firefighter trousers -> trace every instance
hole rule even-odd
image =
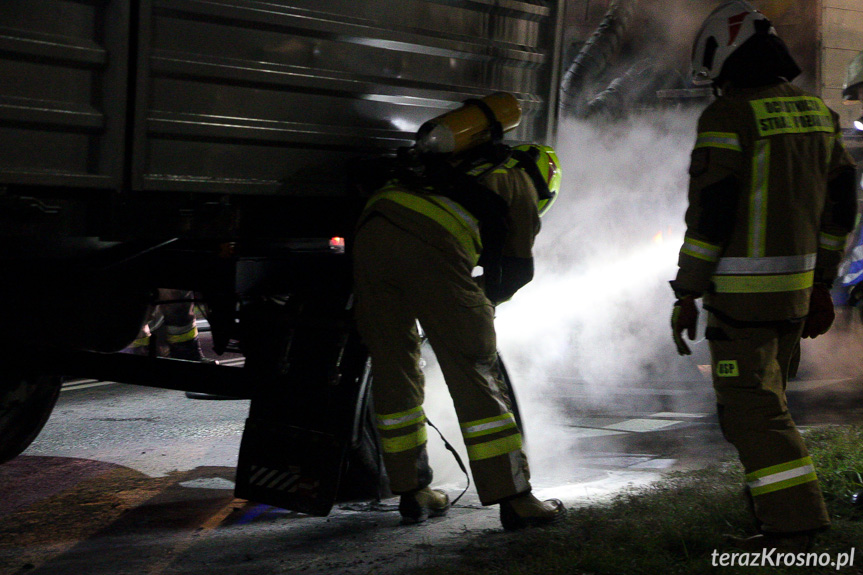
[[[416,326],[419,321],[437,358],[454,403],[480,500],[485,506],[530,490],[529,472],[521,438],[498,372],[493,307],[471,275],[472,264],[455,249],[450,253],[425,242],[381,216],[375,214],[359,229],[354,246],[356,313],[358,329],[371,354],[374,406],[392,492],[403,493],[430,485],[432,477],[426,454],[427,429],[423,412],[424,380],[419,364],[421,340]]]
[[[737,450],[746,475],[746,484],[757,522],[762,532],[787,533],[811,531],[827,527],[830,522],[813,464],[803,440],[788,410],[785,392],[790,361],[801,335],[803,324],[787,322],[767,327],[732,327],[712,314],[708,318],[708,337],[712,359],[713,379],[720,425],[724,436]]]

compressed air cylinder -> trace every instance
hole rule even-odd
[[[425,153],[457,153],[490,141],[494,135],[493,124],[482,107],[469,100],[462,107],[428,121],[421,126],[416,135],[416,146],[419,151]],[[497,92],[481,99],[500,124],[503,133],[518,126],[521,118],[521,108],[517,99],[509,93]]]

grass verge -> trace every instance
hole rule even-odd
[[[753,522],[742,496],[743,474],[737,461],[723,462],[705,469],[670,474],[650,486],[619,493],[610,503],[570,509],[564,521],[549,527],[514,533],[498,531],[475,534],[456,563],[434,564],[412,572],[418,575],[470,574],[475,575],[552,575],[703,574],[712,573],[735,574],[828,573],[863,574],[863,508],[851,505],[850,496],[863,488],[863,425],[815,428],[806,432],[805,437],[815,462],[833,522],[831,530],[819,536],[812,551],[836,559],[839,553],[849,553],[855,548],[854,565],[837,571],[836,567],[717,567],[713,565],[713,552],[731,551],[724,543],[724,534],[743,536],[754,533]]]

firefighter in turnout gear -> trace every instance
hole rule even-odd
[[[426,452],[426,420],[423,409],[424,381],[420,365],[419,322],[437,357],[455,405],[478,494],[483,505],[499,504],[503,526],[509,530],[549,522],[563,515],[565,506],[558,500],[540,501],[531,494],[528,465],[518,427],[498,369],[494,317],[495,305],[506,300],[533,277],[532,245],[540,226],[540,212],[551,204],[560,186],[561,173],[554,150],[545,146],[521,146],[512,150],[501,144],[489,144],[489,160],[483,152],[430,154],[411,149],[421,157],[414,169],[393,174],[370,198],[359,223],[353,251],[357,326],[371,354],[374,404],[391,491],[401,496],[399,507],[404,523],[416,523],[445,513],[451,504],[444,491],[431,489],[432,475]],[[481,118],[494,121],[495,112],[487,106]],[[485,270],[482,278],[471,277],[478,262]]]
[[[680,354],[690,354],[682,332],[694,339],[698,312],[694,300],[703,297],[703,308],[709,312],[706,336],[711,351],[713,379],[722,434],[737,450],[745,470],[748,496],[761,534],[730,542],[743,549],[805,550],[816,533],[830,523],[811,458],[787,408],[785,392],[790,357],[801,336],[814,337],[828,331],[834,317],[830,290],[856,211],[854,164],[843,147],[838,118],[821,100],[788,83],[801,72],[766,17],[744,1],[725,2],[708,17],[697,36],[693,52],[693,75],[696,83],[712,83],[718,97],[701,115],[690,167],[689,206],[686,215],[687,232],[679,256],[679,271],[672,285],[677,299],[672,316],[673,335]]]

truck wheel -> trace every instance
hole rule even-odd
[[[47,421],[59,396],[62,380],[61,376],[0,374],[0,464],[7,462],[23,452],[35,440]]]

